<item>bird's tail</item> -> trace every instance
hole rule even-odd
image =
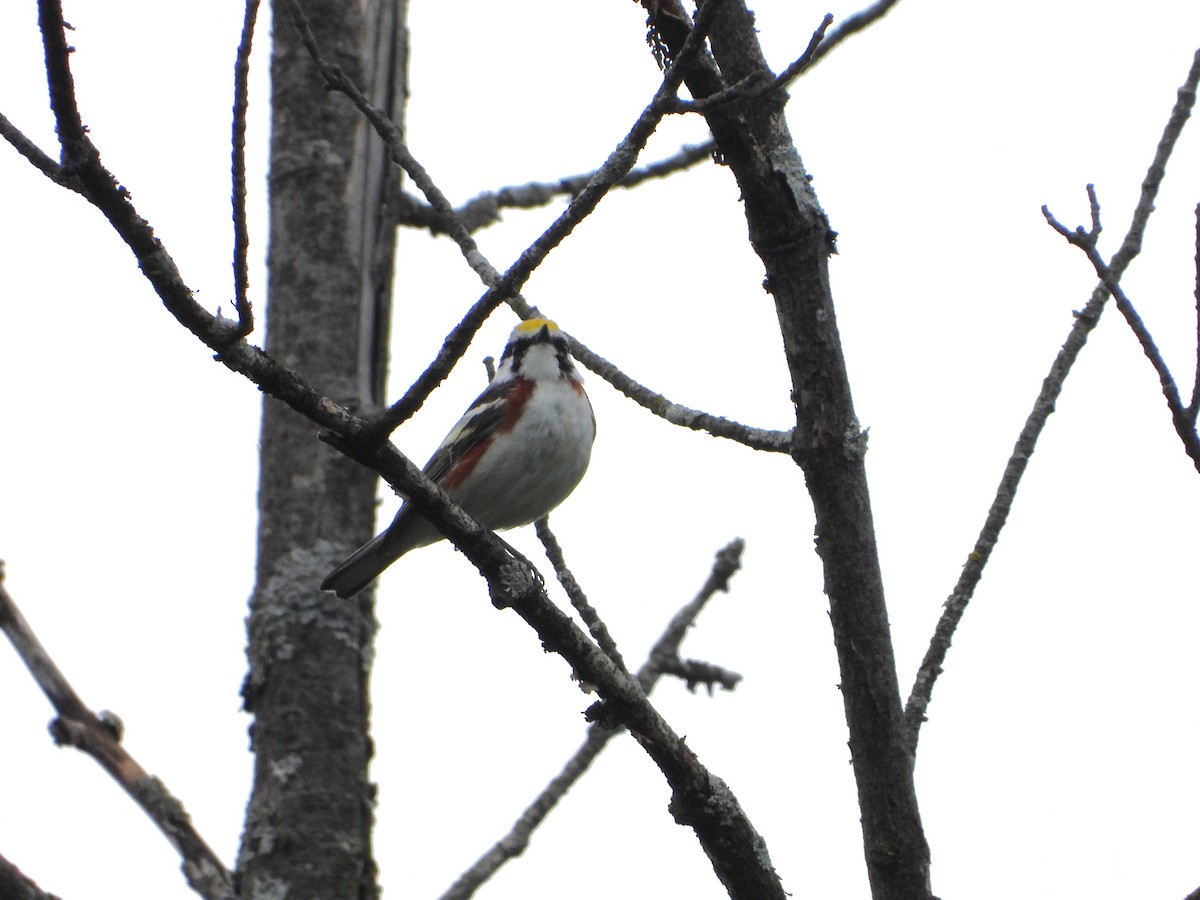
[[[354,596],[376,579],[400,554],[392,552],[383,546],[384,532],[361,547],[331,572],[320,585],[321,590],[334,591],[339,598],[344,599]]]

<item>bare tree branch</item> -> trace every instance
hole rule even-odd
[[[734,900],[782,900],[786,896],[772,866],[767,847],[725,783],[706,768],[645,697],[639,682],[620,670],[567,616],[549,601],[542,586],[495,535],[469,518],[392,445],[365,444],[330,434],[325,437],[345,453],[380,473],[392,486],[401,488],[410,502],[465,554],[487,581],[494,606],[511,609],[533,628],[545,649],[563,655],[581,681],[594,685],[603,702],[588,712],[591,719],[610,726],[623,725],[636,735],[639,745],[657,765],[672,789],[671,811],[678,823],[692,827],[724,886]]]
[[[0,136],[10,143],[15,149],[48,178],[57,184],[68,189],[77,190],[72,179],[67,176],[57,162],[44,153],[38,146],[18,129],[4,116],[0,113]]]
[[[26,876],[14,865],[5,858],[0,857],[0,896],[6,900],[61,900],[57,896],[44,891],[31,879]]]
[[[206,900],[233,900],[232,875],[195,830],[181,803],[174,798],[159,779],[148,774],[120,745],[120,722],[111,714],[96,715],[87,707],[37,638],[3,584],[3,569],[0,563],[0,627],[58,714],[50,729],[55,742],[61,746],[73,746],[93,758],[135,801],[154,822],[184,860],[182,868],[189,885]],[[10,896],[0,890],[0,896]]]
[[[900,0],[878,0],[870,6],[850,16],[839,24],[819,46],[809,67],[816,65],[847,39],[880,21]]]
[[[765,286],[773,298],[790,376],[796,425],[789,451],[802,470],[815,512],[817,543],[829,603],[862,825],[864,854],[874,900],[910,900],[930,897],[928,847],[917,800],[864,463],[865,437],[855,412],[828,271],[834,236],[790,133],[780,91],[711,108],[704,114],[724,160],[738,181],[751,244],[766,270]],[[699,101],[747,78],[773,79],[757,35],[754,17],[743,0],[726,0],[711,38],[712,58],[700,57],[687,73],[686,85]],[[688,32],[687,24],[662,15],[654,24],[663,43],[674,48]]]
[[[447,337],[436,358],[408,391],[384,416],[371,423],[352,415],[306,383],[297,373],[239,338],[237,322],[212,314],[198,304],[172,259],[134,208],[127,192],[99,162],[98,154],[85,133],[81,139],[91,149],[74,151],[83,161],[75,164],[65,185],[81,193],[101,210],[138,258],[144,272],[171,315],[217,353],[217,359],[323,427],[344,434],[370,428],[388,433],[414,413],[467,349],[478,327],[503,299],[508,283],[519,284],[570,229],[633,164],[642,141],[653,131],[650,122],[659,114],[654,100],[626,138],[568,210],[475,305]],[[787,452],[792,432],[758,429],[682,406],[640,385],[579,342],[573,342],[576,358],[631,399],[669,422],[738,441],[756,449]],[[2,134],[54,182],[64,184],[64,172],[5,120],[1,122]],[[457,239],[466,256],[481,256],[473,239],[468,235]],[[441,193],[426,177],[421,180],[435,198]],[[518,307],[524,316],[534,315],[531,306]],[[78,113],[62,112],[68,122],[78,119]],[[65,57],[53,68],[59,72],[66,64]],[[447,201],[441,214],[454,212]],[[563,233],[555,239],[556,225]],[[67,53],[64,40],[59,51]]]
[[[630,132],[559,217],[518,259],[502,276],[482,254],[467,228],[459,221],[450,202],[407,148],[400,130],[382,111],[375,108],[339,68],[324,61],[300,5],[294,0],[291,5],[294,20],[304,36],[305,45],[329,86],[345,94],[372,124],[389,149],[393,161],[409,175],[445,225],[448,235],[457,243],[466,261],[489,289],[446,339],[437,357],[401,399],[368,426],[382,439],[418,410],[433,389],[446,377],[486,318],[502,301],[519,298],[518,292],[537,265],[595,208],[603,197],[628,174],[682,81],[682,67],[667,73],[651,104],[642,112]],[[522,302],[518,311],[527,318],[535,312]],[[699,47],[703,40],[697,39],[694,46]]]
[[[71,129],[77,119],[60,12],[48,16],[47,54],[54,84],[52,93],[63,139],[84,191],[133,250],[143,270],[172,314],[219,353],[219,359],[316,423],[332,430],[323,437],[347,455],[373,469],[399,490],[464,553],[486,578],[495,606],[510,607],[532,626],[546,648],[563,655],[583,680],[595,685],[605,704],[600,713],[606,720],[626,724],[661,770],[672,789],[671,809],[677,821],[692,827],[731,897],[755,900],[785,897],[764,843],[727,786],[704,767],[647,700],[638,682],[618,669],[547,597],[530,569],[512,557],[504,542],[469,518],[392,445],[379,445],[376,432],[305,383],[299,376],[236,336],[236,322],[213,316],[195,302],[171,258],[131,205],[128,194],[99,162],[99,155],[81,129]],[[669,73],[659,94],[664,105],[679,82]],[[408,172],[423,190],[428,181],[421,169]],[[522,258],[545,256],[539,241]],[[501,282],[499,296],[507,296],[514,288]],[[704,33],[697,28],[696,46]]]
[[[1195,467],[1200,471],[1200,440],[1197,436],[1194,418],[1184,405],[1175,380],[1148,329],[1097,248],[1097,240],[1101,230],[1099,205],[1094,186],[1089,184],[1087,188],[1093,226],[1088,230],[1079,227],[1072,231],[1062,224],[1043,206],[1043,211],[1049,223],[1072,244],[1083,251],[1141,345],[1145,355],[1157,373],[1176,431]]]
[[[817,51],[833,19],[832,14],[826,14],[811,38],[809,43],[802,55],[777,76],[771,78],[765,73],[755,73],[727,89],[694,101],[678,101],[671,111],[675,113],[705,112],[736,99],[750,99],[762,97],[771,92],[784,88],[814,64]]]
[[[66,30],[70,28],[64,20],[60,3],[55,0],[38,0],[39,26],[42,35],[51,109],[56,119],[56,131],[61,147],[60,162],[67,171],[98,156],[88,137],[76,104],[74,82],[69,63],[69,54],[74,50],[66,43]]]
[[[1194,291],[1196,315],[1196,366],[1195,370],[1192,396],[1188,409],[1190,420],[1195,426],[1200,409],[1200,204],[1197,204],[1195,211],[1195,284]]]
[[[647,701],[638,683],[616,667],[547,597],[531,571],[512,557],[503,542],[469,518],[392,446],[378,444],[374,428],[349,434],[337,433],[324,435],[339,450],[380,473],[465,554],[487,579],[495,606],[511,608],[534,628],[546,649],[563,654],[581,679],[596,686],[604,702],[594,714],[608,722],[624,724],[639,737],[639,745],[652,757],[673,789],[672,811],[677,821],[693,828],[722,883],[734,898],[783,898],[783,892],[764,843],[725,784],[706,769]],[[677,58],[687,60],[691,48],[703,41],[703,27],[713,20],[719,4],[711,1],[702,9],[695,28]],[[652,107],[667,104],[678,84],[669,70]],[[363,111],[384,135],[397,129],[374,111]],[[405,167],[424,192],[425,173]],[[540,238],[521,258],[543,255]],[[583,200],[583,194],[569,207],[567,215]],[[601,172],[612,165],[615,154],[601,168]],[[652,109],[654,122],[662,114]],[[638,121],[650,119],[647,112]]]
[[[671,675],[683,681],[687,689],[694,693],[698,686],[703,685],[710,696],[714,694],[715,688],[719,686],[732,691],[742,679],[742,675],[707,661],[681,658],[661,660],[660,670],[662,675]]]
[[[565,562],[563,551],[556,537],[550,528],[547,516],[535,521],[536,532],[554,569],[558,580],[597,644],[622,671],[628,672],[626,664],[606,625],[588,600],[586,595]]]
[[[507,301],[523,319],[541,314],[517,293],[535,269],[631,170],[642,148],[672,104],[689,59],[703,43],[704,31],[698,28],[713,17],[717,4],[706,7],[708,19],[700,18],[691,44],[681,49],[678,61],[668,70],[658,91],[627,135],[557,220],[534,242],[502,276],[483,255],[466,227],[460,222],[448,200],[409,151],[399,128],[369,101],[339,68],[324,61],[300,5],[292,0],[293,15],[311,55],[330,87],[344,93],[369,120],[388,146],[392,159],[408,173],[447,227],[447,232],[488,289],[446,338],[436,358],[397,402],[367,423],[367,431],[381,441],[417,411],[463,355],[477,330],[499,303]],[[674,424],[738,441],[754,448],[782,452],[790,446],[791,433],[757,429],[675,404],[635,382],[574,339],[571,350],[578,361],[645,408]]]
[[[234,244],[233,264],[234,280],[234,307],[238,316],[237,336],[244,338],[252,332],[254,325],[252,308],[248,296],[248,254],[249,242],[246,207],[246,174],[245,151],[249,84],[250,56],[259,0],[247,0],[245,10],[243,27],[235,65],[233,114],[232,119],[232,209]]]
[[[707,433],[743,444],[753,449],[787,454],[792,449],[793,431],[760,429],[676,403],[630,378],[622,369],[600,356],[576,339],[568,336],[572,354],[581,364],[648,411],[674,425]]]
[[[1075,315],[1075,322],[1056,357],[1014,447],[976,543],[967,558],[955,588],[944,605],[944,609],[918,671],[905,708],[905,722],[912,750],[915,754],[921,726],[954,633],[977,586],[1013,504],[1021,478],[1070,371],[1102,313],[1112,284],[1116,284],[1138,252],[1167,164],[1195,102],[1197,84],[1200,79],[1200,53],[1198,49],[1142,184],[1141,195],[1129,228],[1109,267],[1110,277],[1096,286],[1085,308]],[[1099,216],[1093,200],[1093,231],[1099,233]]]
[[[625,730],[593,723],[589,728],[584,742],[547,786],[520,816],[506,835],[498,841],[442,895],[441,900],[466,900],[508,861],[521,855],[527,847],[534,832],[573,785],[580,779],[607,744]],[[718,592],[727,592],[730,580],[740,567],[744,543],[739,537],[718,552],[709,576],[695,598],[676,613],[652,649],[636,676],[646,694],[650,694],[664,674],[668,674],[679,658],[679,649],[689,630],[712,597]],[[737,679],[724,687],[732,691]]]
[[[583,191],[597,173],[593,172],[565,177],[552,182],[536,182],[504,187],[481,194],[454,210],[457,219],[468,232],[472,234],[500,221],[503,209],[528,209],[544,207],[562,196],[574,197]],[[626,189],[691,168],[698,163],[711,159],[715,146],[711,140],[700,144],[685,146],[670,157],[633,169],[614,186]],[[429,204],[405,192],[400,198],[397,220],[398,225],[426,228],[434,235],[445,234],[449,231],[446,220]]]

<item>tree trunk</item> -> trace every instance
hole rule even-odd
[[[828,276],[828,259],[835,238],[810,183],[784,116],[785,94],[779,90],[758,98],[721,105],[705,115],[725,164],[729,166],[741,190],[751,244],[765,266],[765,287],[774,299],[791,376],[797,426],[791,455],[803,470],[816,515],[817,550],[822,561],[841,676],[852,763],[857,784],[868,873],[874,900],[924,900],[930,896],[929,854],[918,807],[877,550],[864,461],[865,437],[855,415]],[[753,14],[742,0],[723,0],[711,33],[712,58],[701,56],[684,78],[693,96],[702,98],[752,76],[773,78],[759,44]],[[690,26],[659,16],[659,31],[677,54]]]
[[[366,773],[370,757],[368,680],[375,625],[371,591],[349,604],[317,590],[322,577],[336,561],[373,534],[377,476],[318,442],[310,424],[280,402],[264,399],[260,446],[258,560],[249,620],[249,672],[243,691],[246,710],[253,714],[254,782],[236,871],[242,897],[373,898],[379,893],[371,847],[374,789]],[[267,352],[303,373],[335,400],[361,411],[382,403],[395,243],[386,202],[399,183],[376,138],[345,98],[326,92],[284,3],[276,7],[273,27]],[[375,103],[402,123],[407,54],[404,0],[363,0],[359,3],[311,0],[304,6],[323,53],[369,91]]]

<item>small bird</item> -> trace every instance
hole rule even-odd
[[[553,321],[536,317],[514,327],[493,379],[442,442],[422,471],[480,524],[497,531],[526,525],[548,514],[576,488],[588,466],[595,434],[594,414],[564,336]],[[368,586],[384,569],[407,552],[443,539],[435,527],[406,502],[386,530],[356,551],[325,578],[320,589],[335,592],[339,598],[349,598]]]

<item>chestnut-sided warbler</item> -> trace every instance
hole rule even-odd
[[[587,469],[595,434],[595,417],[563,335],[553,321],[533,318],[514,327],[491,383],[459,419],[422,471],[480,524],[497,531],[529,524],[553,510],[574,490]],[[356,595],[405,552],[443,539],[435,527],[405,502],[387,530],[363,546],[330,573],[320,586],[344,598]]]

